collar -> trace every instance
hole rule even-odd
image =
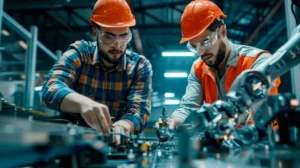
[[[101,62],[101,56],[98,51],[98,46],[97,48],[96,42],[93,42],[93,44],[95,47],[95,49],[93,55],[93,59],[92,64],[94,65],[98,65],[102,67],[103,69]],[[126,50],[123,56],[122,55],[119,63],[116,67],[116,70],[122,71],[126,70],[126,62],[127,64],[126,57]]]
[[[237,67],[238,61],[238,54],[237,50],[238,46],[234,44],[230,41],[229,40],[230,48],[230,52],[229,57],[227,61],[226,65],[229,66]]]

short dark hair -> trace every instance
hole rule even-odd
[[[207,29],[214,32],[216,29],[222,26],[225,26],[224,20],[220,18],[219,18],[215,20]]]

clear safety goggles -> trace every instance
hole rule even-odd
[[[213,47],[216,43],[217,42],[219,29],[218,29],[210,35],[205,38],[206,39],[201,40],[198,42],[194,44],[192,44],[189,42],[187,43],[187,47],[191,52],[198,53],[198,51],[204,51],[209,49]]]
[[[98,29],[98,36],[99,34],[98,38],[101,43],[111,46],[115,44],[118,40],[119,43],[117,43],[121,46],[128,44],[131,40],[132,38],[132,34],[130,30],[129,31],[128,33],[121,35],[116,35],[100,31],[102,30],[100,29]]]

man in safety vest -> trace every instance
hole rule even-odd
[[[84,126],[89,126],[105,134],[110,133],[110,128],[115,132],[130,134],[143,131],[150,115],[150,101],[152,86],[152,68],[150,63],[145,57],[133,52],[126,50],[127,44],[131,41],[132,35],[129,27],[133,26],[137,23],[133,14],[132,14],[129,6],[125,0],[98,0],[95,5],[90,21],[93,27],[92,32],[95,42],[90,42],[82,40],[71,44],[69,48],[54,66],[46,78],[42,91],[42,103],[49,108],[61,111],[61,117],[69,120],[74,123]],[[120,144],[120,136],[114,136],[115,143]],[[110,119],[114,116],[115,122]]]
[[[245,70],[255,68],[272,55],[267,51],[256,48],[250,46],[234,44],[227,39],[227,30],[223,20],[227,17],[216,4],[208,0],[195,0],[188,4],[185,9],[181,19],[181,24],[182,38],[180,42],[181,44],[187,41],[187,46],[190,51],[197,53],[200,57],[193,64],[188,79],[188,84],[185,95],[183,97],[180,106],[173,112],[170,127],[173,128],[183,122],[191,112],[200,108],[203,103],[212,103],[217,100],[222,100],[230,88],[233,82],[240,73]],[[274,83],[275,87],[270,90],[270,94],[277,94],[278,90],[277,90],[280,83],[279,77]]]

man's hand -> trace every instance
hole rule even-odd
[[[183,124],[183,119],[182,119],[179,117],[174,116],[174,117],[171,118],[173,119],[168,118],[165,126],[169,128],[170,129],[171,129],[175,130],[177,126],[181,124],[182,122]],[[158,128],[162,126],[163,125],[161,120],[159,118],[159,121],[155,123],[155,127]]]
[[[114,132],[118,132],[120,133],[129,135],[134,133],[134,126],[132,122],[130,120],[126,119],[123,119],[118,121],[113,124],[113,130]],[[121,143],[121,136],[119,135],[113,135],[113,143],[117,145],[120,145]]]
[[[82,95],[75,92],[66,95],[60,105],[60,109],[62,112],[75,113],[80,113],[83,118],[90,127],[93,128],[102,133],[107,134],[110,132],[110,128],[112,124],[108,107],[106,105],[96,102],[90,98],[87,97]]]
[[[91,128],[93,128],[102,133],[107,134],[110,132],[110,128],[112,124],[111,122],[109,110],[107,106],[103,104],[98,103],[91,100],[89,103],[81,105],[80,112],[80,113],[83,118]]]

